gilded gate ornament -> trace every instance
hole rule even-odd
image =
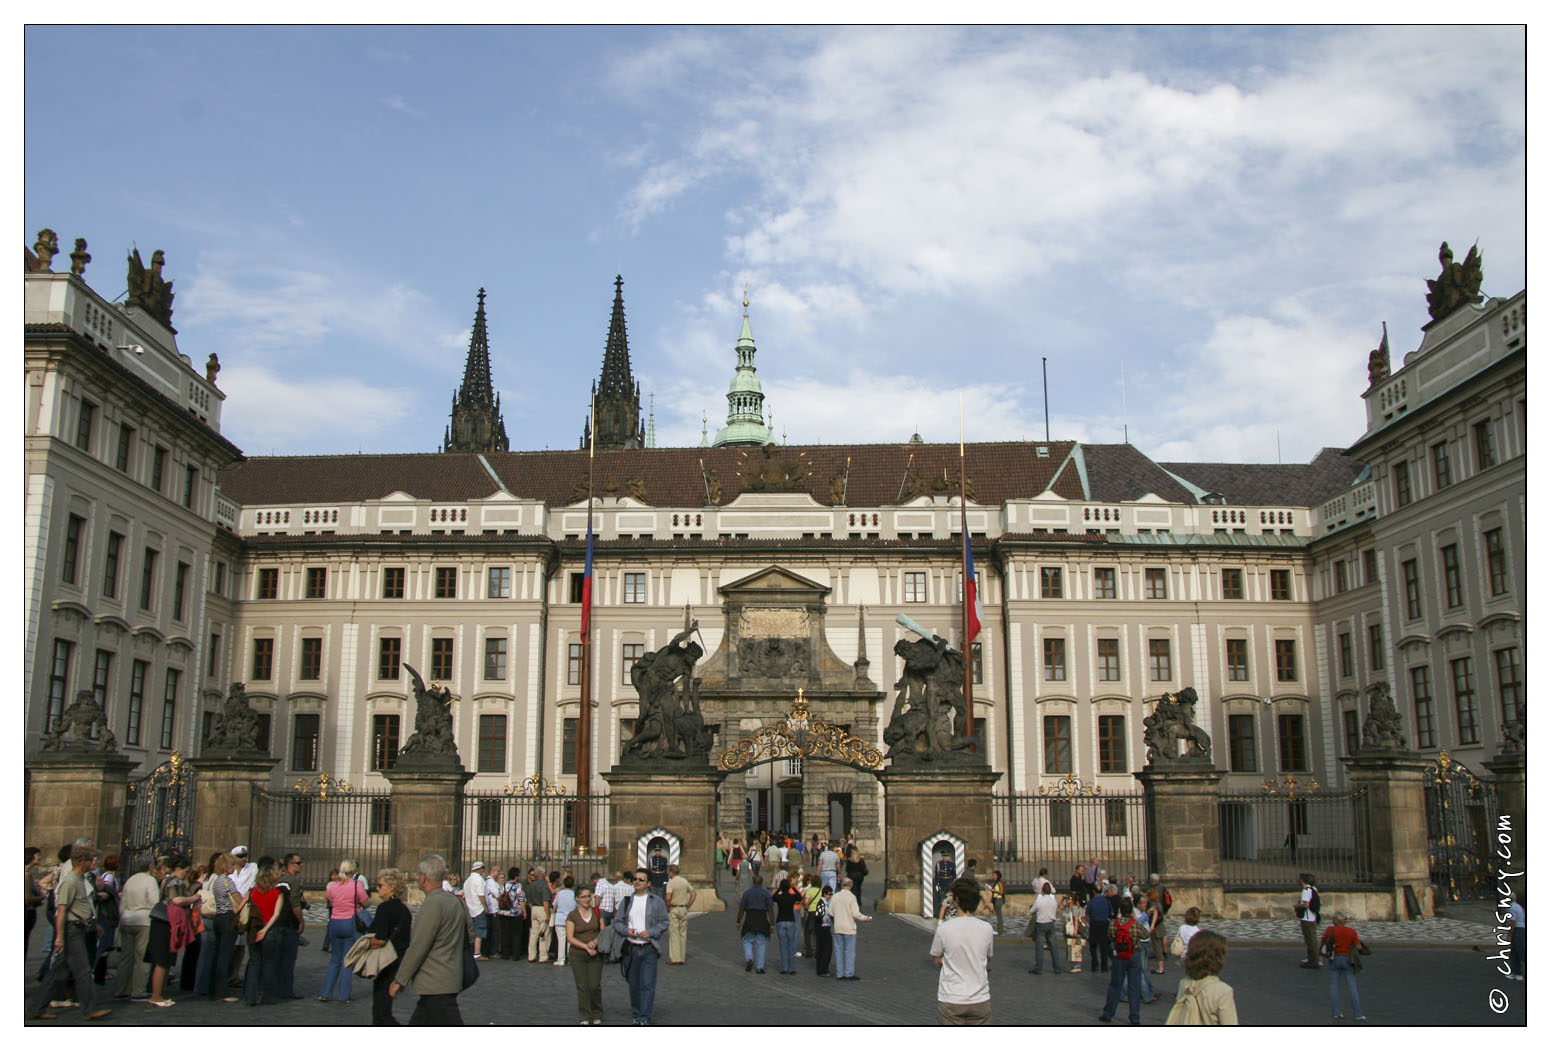
[[[761,763],[779,759],[822,759],[874,772],[882,768],[884,756],[881,750],[864,740],[847,733],[840,727],[812,718],[803,692],[800,688],[790,715],[781,722],[762,727],[752,736],[741,739],[719,756],[718,769],[731,772],[743,770]]]

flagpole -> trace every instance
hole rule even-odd
[[[961,634],[964,662],[963,692],[965,700],[965,737],[972,737],[974,732],[973,699],[973,665],[970,636],[970,604],[972,600],[972,581],[968,578],[969,564],[970,537],[967,525],[963,394],[960,399],[960,478],[961,533],[965,549],[964,556],[961,561],[964,578],[961,618]]]
[[[580,706],[577,731],[576,753],[579,797],[590,797],[592,769],[591,744],[590,648],[591,626],[587,622],[582,633],[580,683]],[[595,394],[590,406],[586,556],[590,564],[593,542],[593,481],[596,435]],[[573,822],[577,843],[585,845],[591,840],[589,802],[578,801]],[[590,601],[588,601],[584,620],[590,621]],[[583,587],[590,587],[592,581],[586,580]],[[593,568],[589,564],[584,568],[589,571]]]

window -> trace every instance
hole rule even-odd
[[[1064,715],[1048,715],[1043,717],[1043,750],[1044,756],[1043,769],[1045,773],[1054,774],[1072,773],[1073,769],[1072,752],[1071,717]]]
[[[369,808],[368,835],[389,835],[391,830],[391,799],[372,799]]]
[[[1339,664],[1339,673],[1341,678],[1349,678],[1353,676],[1353,650],[1352,637],[1350,633],[1339,633],[1338,638]]]
[[[318,680],[321,676],[322,641],[321,637],[303,637],[300,641],[300,651],[298,679],[303,680]]]
[[[1270,596],[1272,600],[1281,601],[1291,600],[1292,595],[1290,570],[1280,569],[1272,569],[1270,573]]]
[[[1401,563],[1407,618],[1412,620],[1421,618],[1422,614],[1418,565],[1414,558]]]
[[[402,649],[402,640],[398,637],[390,637],[386,636],[379,639],[379,654],[378,679],[383,680],[398,680],[400,676],[400,669]]]
[[[1098,680],[1103,681],[1119,681],[1121,677],[1118,639],[1097,639]]]
[[[1052,838],[1070,838],[1072,834],[1072,825],[1071,804],[1069,800],[1054,799],[1049,802],[1049,833]]]
[[[126,733],[126,742],[131,745],[141,744],[145,686],[149,668],[148,661],[134,660],[132,664]]]
[[[135,430],[126,424],[121,424],[118,434],[118,438],[115,456],[115,466],[117,470],[129,474],[131,467],[131,452]]]
[[[1145,568],[1144,573],[1144,594],[1146,599],[1167,599],[1167,572],[1165,568]]]
[[[1358,712],[1354,710],[1344,710],[1342,716],[1346,755],[1351,756],[1357,752],[1361,742]]]
[[[642,572],[625,572],[624,577],[624,602],[638,604],[646,602],[646,574]]]
[[[485,639],[484,679],[498,681],[505,680],[507,676],[507,638],[503,636],[492,636]]]
[[[159,553],[151,548],[145,548],[140,590],[139,608],[143,610],[150,610],[153,604],[156,565]]]
[[[564,718],[562,728],[563,732],[561,750],[561,774],[575,774],[577,770],[577,744],[578,722],[577,718]]]
[[[306,598],[311,599],[322,599],[326,597],[327,572],[326,567],[309,567],[306,572]]]
[[[1247,657],[1248,647],[1246,639],[1230,639],[1225,640],[1226,668],[1227,681],[1245,682],[1249,680],[1247,664]]]
[[[1516,722],[1522,719],[1524,714],[1519,653],[1516,646],[1493,651],[1496,664],[1501,717],[1503,723]]]
[[[167,448],[156,446],[153,453],[150,487],[159,494],[163,491],[165,468],[168,452]]]
[[[505,599],[511,597],[512,572],[511,567],[499,566],[497,567],[489,567],[487,573],[487,598],[496,599]]]
[[[371,769],[380,771],[393,769],[396,764],[400,742],[400,716],[396,714],[374,714],[372,718],[372,746]]]
[[[190,567],[187,563],[178,562],[175,569],[175,581],[173,619],[182,622],[185,618],[185,605],[187,578]]]
[[[1496,465],[1498,460],[1495,437],[1490,419],[1477,422],[1473,427],[1476,453],[1477,470],[1481,471]]]
[[[1462,586],[1457,545],[1449,544],[1440,548],[1440,559],[1443,571],[1446,604],[1448,608],[1457,608],[1463,604]]]
[[[297,713],[293,718],[292,769],[299,771],[312,771],[317,769],[319,745],[320,717],[317,713]]]
[[[198,475],[198,469],[191,466],[186,468],[182,500],[182,505],[186,508],[192,509],[194,505],[194,498]]]
[[[1061,567],[1041,567],[1041,599],[1059,599],[1063,597],[1063,571]]]
[[[1279,639],[1274,641],[1276,676],[1278,682],[1298,682],[1296,650],[1296,641],[1288,639]]]
[[[479,717],[478,746],[478,771],[483,772],[506,772],[506,758],[507,716],[503,714],[486,714]]]
[[[431,639],[431,674],[433,679],[443,681],[453,679],[453,639],[449,637]]]
[[[634,736],[638,719],[632,718],[620,718],[619,723],[620,740],[622,743],[629,740]]]
[[[457,567],[435,567],[435,584],[434,597],[440,599],[452,599],[457,597]]]
[[[1451,469],[1449,455],[1448,442],[1444,441],[1433,445],[1430,450],[1432,461],[1435,486],[1436,491],[1446,488],[1451,484]]]
[[[1221,571],[1222,591],[1222,599],[1227,600],[1242,600],[1244,596],[1243,577],[1243,570],[1236,568],[1226,568]]]
[[[402,599],[405,595],[405,567],[384,567],[382,571],[382,598],[387,599]]]
[[[1385,648],[1382,623],[1374,623],[1367,626],[1370,667],[1373,670],[1382,670],[1385,665]]]
[[[1105,835],[1111,837],[1123,837],[1127,835],[1127,818],[1126,801],[1118,799],[1106,799],[1104,803],[1104,813]]]
[[[1112,567],[1094,568],[1094,599],[1114,599],[1116,595],[1116,570]]]
[[[269,681],[272,677],[272,671],[274,651],[274,638],[256,638],[253,640],[252,671],[251,678],[256,681]]]
[[[214,677],[218,675],[221,639],[220,633],[210,633],[207,660],[207,677]]]
[[[1258,768],[1255,741],[1255,725],[1256,717],[1252,714],[1229,714],[1228,722],[1230,771],[1236,772],[1253,772]]]
[[[1431,693],[1430,668],[1426,666],[1420,666],[1410,669],[1413,699],[1415,708],[1417,729],[1417,747],[1422,749],[1436,747],[1435,725],[1433,711],[1433,699]]]
[[[256,598],[261,599],[275,599],[278,595],[278,568],[259,568],[257,575],[257,583]]]
[[[1043,640],[1044,662],[1044,676],[1047,681],[1065,681],[1067,676],[1066,665],[1066,647],[1064,638],[1047,638]]]
[[[1124,773],[1127,769],[1127,757],[1125,743],[1125,715],[1100,715],[1098,719],[1099,773]]]
[[[1363,578],[1364,585],[1374,584],[1378,582],[1378,563],[1376,550],[1371,548],[1362,552]]]
[[[98,649],[95,654],[92,694],[95,702],[106,714],[108,707],[108,687],[111,680],[111,674],[112,662],[114,654],[109,651]]]
[[[48,704],[44,728],[45,732],[52,730],[59,720],[65,707],[68,688],[68,675],[74,644],[68,641],[55,639],[50,670]]]
[[[479,800],[476,813],[477,825],[477,835],[484,836],[499,836],[500,830],[502,813],[500,800]]]
[[[1285,713],[1278,716],[1279,769],[1285,772],[1306,771],[1308,762],[1305,735],[1305,716],[1300,713]]]
[[[971,646],[971,668],[973,684],[984,684],[983,644],[975,641]]]
[[[1171,645],[1169,639],[1148,639],[1149,668],[1151,680],[1157,682],[1166,682],[1172,679]]]
[[[160,733],[160,748],[164,750],[173,748],[177,694],[181,673],[175,669],[167,669]]]
[[[1407,507],[1412,501],[1412,493],[1409,475],[1409,467],[1407,463],[1401,462],[1392,466],[1392,473],[1394,484],[1395,499],[1397,508]]]
[[[93,425],[97,406],[83,398],[80,404],[80,411],[78,417],[75,444],[80,449],[90,452]]]
[[[81,538],[85,523],[85,520],[75,515],[68,515],[65,542],[62,555],[61,576],[62,582],[73,585],[77,583],[77,577]]]
[[[586,577],[584,572],[571,572],[569,579],[569,601],[574,604],[580,604],[583,600],[583,587]]]
[[[1508,589],[1506,559],[1506,554],[1502,539],[1502,528],[1494,528],[1483,533],[1490,591],[1492,596],[1498,596],[1506,593]]]
[[[267,756],[270,750],[271,738],[271,713],[255,713],[257,724],[257,748]],[[208,737],[208,724],[205,731]],[[204,713],[208,716],[211,713]]]
[[[1334,588],[1336,593],[1342,593],[1348,590],[1347,564],[1345,560],[1336,560],[1334,563]]]
[[[904,575],[904,601],[912,603],[923,603],[927,601],[926,573],[922,571],[906,571]]]
[[[1449,661],[1453,685],[1460,744],[1474,744],[1479,742],[1478,712],[1476,702],[1471,658],[1467,657]]]
[[[622,645],[621,658],[621,684],[630,684],[630,673],[632,666],[645,655],[645,645],[641,643],[626,643]]]

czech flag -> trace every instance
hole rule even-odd
[[[964,649],[967,656],[969,646],[978,636],[982,628],[983,612],[978,595],[970,535],[966,524],[962,529],[964,548],[964,591],[966,607],[966,636],[964,642]]]
[[[593,533],[590,506],[589,515],[584,574],[582,585],[581,632],[585,640],[588,637],[592,599],[593,571]]]

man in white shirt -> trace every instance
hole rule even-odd
[[[595,907],[602,917],[604,925],[612,925],[617,896],[616,886],[606,874],[594,877],[594,891]]]
[[[497,914],[502,885],[499,870],[495,870],[485,880],[485,897],[487,929],[487,936],[491,943],[491,952],[486,954],[498,959],[503,958],[510,954],[502,939],[503,929]]]
[[[229,852],[236,862],[230,876],[238,892],[245,902],[255,883],[258,873],[258,865],[249,860],[248,848],[244,845],[236,845]],[[239,933],[234,947],[232,968],[228,978],[228,987],[240,987],[242,982],[246,935]]]
[[[464,880],[459,894],[472,921],[474,933],[474,955],[476,960],[488,959],[482,954],[483,940],[488,935],[488,920],[485,903],[485,881],[483,876],[484,862],[475,860],[472,865],[469,876]]]
[[[1040,890],[1030,910],[1035,926],[1034,939],[1035,961],[1030,973],[1037,975],[1042,973],[1042,946],[1049,950],[1054,974],[1064,974],[1062,962],[1065,946],[1058,947],[1058,903],[1049,880],[1041,882]]]
[[[972,915],[980,898],[978,883],[962,877],[952,885],[949,892],[959,905],[960,915],[940,924],[935,932],[930,952],[936,965],[940,970],[938,992],[938,1024],[943,1025],[985,1025],[989,1023],[991,1012],[987,965],[993,953],[995,934],[990,924]]]
[[[634,896],[633,873],[629,870],[622,870],[619,874],[614,886],[613,898],[616,918],[620,909]]]

